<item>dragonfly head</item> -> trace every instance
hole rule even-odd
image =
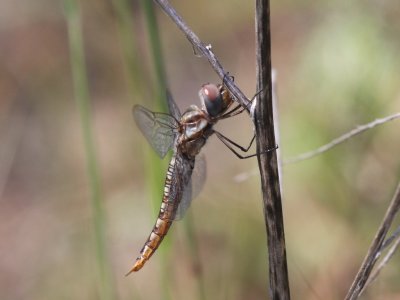
[[[218,86],[214,84],[208,83],[202,86],[199,92],[199,96],[201,101],[203,111],[207,112],[210,117],[214,118],[226,111],[228,107],[232,104],[233,100],[230,94],[223,85],[219,84]]]

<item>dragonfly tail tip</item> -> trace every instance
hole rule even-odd
[[[132,269],[127,273],[126,272],[125,277],[129,276],[130,274],[134,272],[134,270]]]
[[[139,271],[142,267],[143,267],[144,263],[142,260],[138,259],[135,263],[131,270],[127,273],[124,275],[127,276],[131,274],[131,273]]]

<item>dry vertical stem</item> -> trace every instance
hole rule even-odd
[[[380,226],[364,260],[346,296],[345,300],[353,299],[357,299],[365,285],[377,260],[383,244],[387,233],[390,228],[395,216],[400,208],[400,182],[397,187],[396,191],[386,213],[381,225]]]
[[[290,293],[287,266],[282,207],[276,150],[267,154],[258,155],[258,160],[261,178],[264,212],[264,216],[266,224],[269,261],[269,265],[270,295],[272,299],[290,299]],[[275,145],[271,74],[271,50],[270,19],[269,0],[256,0],[256,39],[257,43],[256,47],[257,65],[257,91],[261,91],[258,101],[254,117],[257,140],[257,152],[259,153]]]

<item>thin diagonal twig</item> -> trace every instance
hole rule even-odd
[[[394,231],[390,237],[386,239],[382,245],[381,251],[382,251],[388,247],[395,239],[399,238],[400,234],[400,227],[399,225],[395,231]]]
[[[392,246],[379,264],[369,278],[364,287],[361,291],[360,294],[361,295],[369,285],[373,283],[379,275],[382,269],[386,266],[389,261],[393,256],[400,245],[400,237],[397,237],[397,238]]]
[[[224,70],[221,64],[213,52],[211,45],[207,45],[202,42],[196,34],[192,31],[173,7],[169,3],[167,0],[154,0],[172,20],[183,33],[196,50],[196,52],[203,56],[208,60],[212,67],[218,75],[224,82],[224,83],[228,89],[234,96],[240,105],[241,104],[248,112],[249,110],[249,100],[238,87],[234,82],[230,76],[227,76],[228,72]]]
[[[372,273],[360,293],[360,297],[361,296],[369,285],[372,284],[379,275],[381,270],[388,262],[395,252],[399,245],[400,241],[400,226],[398,226],[396,230],[393,232],[391,236],[384,241],[382,245],[380,250],[376,255],[376,259],[378,260],[385,249],[391,245],[394,240],[394,243],[393,245],[389,250],[385,257],[384,257],[380,263]]]
[[[361,125],[350,131],[342,135],[328,143],[320,147],[315,150],[304,153],[289,159],[284,160],[284,164],[288,164],[295,163],[312,158],[323,153],[344,142],[356,135],[363,133],[365,131],[393,120],[400,118],[400,113],[396,113],[389,116],[383,118],[377,119],[367,124]]]
[[[393,221],[395,216],[400,208],[400,182],[396,189],[396,191],[390,204],[387,210],[384,218],[377,232],[371,245],[365,258],[346,296],[345,300],[352,299],[357,299],[365,285],[378,258],[378,255],[382,248],[384,241],[386,235]]]
[[[361,125],[350,131],[342,135],[328,143],[320,147],[315,150],[309,151],[294,157],[283,160],[284,165],[296,163],[305,160],[310,159],[314,157],[324,153],[337,146],[345,142],[355,136],[375,127],[400,118],[400,113],[396,113],[385,117],[377,119],[367,124]],[[241,182],[247,180],[248,178],[257,174],[256,170],[241,173],[235,176],[234,181]]]

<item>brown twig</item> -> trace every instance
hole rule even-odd
[[[305,160],[310,159],[314,157],[324,153],[337,146],[347,141],[353,137],[377,126],[382,125],[390,121],[400,118],[400,113],[396,113],[386,117],[378,119],[366,124],[361,125],[350,131],[342,135],[328,143],[316,149],[296,156],[288,159],[282,160],[284,165],[296,163]],[[242,182],[255,175],[258,174],[256,169],[250,171],[241,173],[235,176],[234,180],[238,182]]]
[[[197,53],[203,56],[208,60],[212,67],[218,75],[224,82],[229,91],[234,95],[239,104],[241,104],[249,112],[249,100],[238,87],[231,78],[228,74],[223,68],[221,64],[213,52],[211,45],[207,45],[202,42],[199,38],[187,25],[182,18],[170,4],[167,0],[154,0],[172,20],[177,26],[185,35],[186,37],[193,46],[196,52]]]
[[[312,158],[325,152],[342,143],[356,135],[360,134],[367,130],[371,129],[377,126],[396,119],[400,117],[400,113],[396,113],[385,118],[377,119],[367,124],[361,125],[337,138],[326,144],[320,147],[315,150],[304,153],[299,155],[295,157],[284,160],[284,164],[288,164],[295,163],[308,159]]]
[[[394,240],[399,238],[400,236],[400,227],[399,225],[395,231],[394,231],[390,237],[385,240],[382,246],[381,251],[382,251],[388,247]]]
[[[386,235],[391,226],[394,218],[400,208],[400,182],[397,187],[396,191],[386,213],[381,225],[380,226],[364,260],[349,290],[347,294],[345,299],[357,299],[365,285],[378,258]]]
[[[387,254],[384,256],[382,260],[376,268],[367,281],[365,285],[361,291],[360,294],[361,295],[369,285],[373,283],[379,275],[382,269],[386,266],[389,261],[393,256],[400,245],[400,239],[398,236],[397,238],[392,246],[389,250]]]
[[[264,216],[266,226],[269,263],[270,299],[290,299],[290,293],[287,266],[282,206],[279,179],[277,157],[275,150],[267,154],[258,155],[258,161],[261,178],[261,182],[263,198]],[[257,153],[261,153],[277,143],[275,141],[273,109],[271,69],[271,50],[270,17],[269,0],[256,0],[256,47],[257,69],[257,91],[261,91],[259,95],[254,117],[257,141]]]

